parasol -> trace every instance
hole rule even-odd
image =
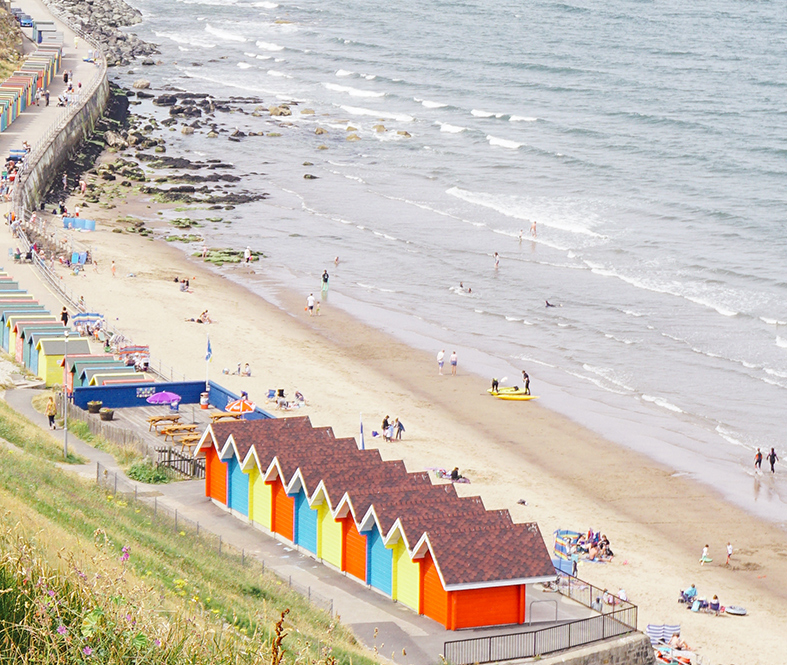
[[[229,413],[235,413],[242,414],[254,412],[256,408],[255,404],[246,399],[241,398],[227,404],[225,411]]]
[[[146,399],[147,403],[152,404],[171,404],[174,402],[178,402],[181,400],[181,396],[171,392],[163,391],[162,392],[158,392],[151,395]]]

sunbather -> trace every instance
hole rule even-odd
[[[679,633],[674,633],[669,641],[669,646],[674,649],[683,650],[691,650],[687,643],[681,639]]]

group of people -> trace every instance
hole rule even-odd
[[[571,546],[570,554],[582,555],[586,560],[595,561],[609,561],[614,555],[610,546],[610,542],[606,536],[590,528],[587,533],[579,536]]]
[[[230,374],[235,375],[249,377],[252,375],[250,365],[248,362],[244,364],[240,363],[237,364],[237,368],[234,372],[230,372],[229,368],[224,368],[222,372],[223,374],[228,375]]]
[[[686,589],[680,591],[678,602],[687,605],[687,609],[698,611],[706,610],[718,614],[724,610],[718,597],[715,593],[710,601],[704,598],[699,598],[697,587],[693,583]]]
[[[438,374],[441,375],[443,374],[443,370],[445,359],[445,350],[441,349],[437,354]],[[449,358],[449,362],[451,367],[451,373],[454,377],[457,372],[457,353],[454,349],[451,354]]]
[[[774,448],[772,447],[766,458],[770,465],[772,473],[775,473],[775,464],[779,459],[776,453]],[[754,465],[756,470],[761,471],[761,467],[763,459],[763,455],[759,447],[755,455],[755,460]]]
[[[306,401],[304,396],[297,388],[294,394],[294,400],[291,402],[287,400],[284,389],[277,389],[275,393],[274,399],[277,409],[282,410],[287,410],[300,407],[306,405]]]
[[[381,423],[382,434],[384,441],[391,442],[395,439],[401,440],[402,434],[405,430],[405,427],[398,417],[391,421],[390,418],[387,414]]]

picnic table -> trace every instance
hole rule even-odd
[[[164,440],[166,441],[172,435],[174,442],[174,437],[178,434],[190,433],[198,428],[198,424],[177,424],[172,426],[164,427],[158,434],[164,434]]]
[[[148,422],[150,423],[149,430],[150,432],[155,428],[158,434],[158,426],[163,423],[170,422],[173,426],[179,423],[181,416],[179,415],[159,415],[148,418]]]
[[[231,413],[221,412],[210,414],[211,422],[214,423],[224,420],[238,420],[242,418],[242,414]]]
[[[197,445],[202,436],[202,434],[190,433],[182,434],[182,438],[177,441],[181,444],[181,453],[188,445],[189,449]],[[175,441],[175,436],[173,436],[173,441]]]

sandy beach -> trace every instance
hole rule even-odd
[[[516,521],[538,521],[550,549],[554,529],[599,529],[609,537],[616,556],[610,564],[580,563],[578,576],[614,592],[622,587],[638,607],[641,630],[649,623],[680,623],[685,640],[712,663],[787,663],[782,637],[787,630],[787,536],[777,525],[760,521],[722,500],[717,493],[606,440],[535,403],[494,401],[486,392],[488,379],[463,372],[460,356],[458,376],[438,375],[434,355],[417,351],[331,307],[330,295],[318,316],[309,317],[304,310],[307,293],[292,293],[278,287],[266,272],[265,260],[226,268],[235,279],[228,279],[171,243],[113,231],[118,217],[129,215],[146,220],[148,227],[166,227],[157,215],[160,206],[134,194],[111,210],[100,210],[92,203],[82,214],[100,221],[97,232],[76,234],[75,240],[89,247],[99,262],[98,273],[90,267],[78,277],[58,266],[65,285],[85,299],[89,311],[103,312],[108,321],[136,343],[150,344],[152,355],[194,380],[205,377],[207,334],[214,354],[209,377],[237,392],[244,390],[264,408],[267,389],[283,387],[290,397],[297,388],[306,396],[308,407],[279,415],[308,415],[315,426],[331,426],[337,436],[357,436],[362,413],[367,447],[379,447],[385,458],[402,458],[410,471],[458,465],[473,484],[457,486],[462,495],[480,495],[489,509],[508,508]],[[694,582],[704,598],[717,594],[723,604],[746,606],[750,615],[744,618],[692,613],[677,603],[678,591]],[[392,444],[370,436],[385,416],[400,417],[406,428],[403,440]],[[276,296],[277,307],[235,282],[261,285]],[[224,367],[233,371],[239,363],[250,363],[251,378],[221,374]],[[706,542],[715,562],[701,567],[697,561]],[[764,472],[755,490],[766,497],[772,477]],[[188,321],[207,309],[214,323],[203,325]],[[724,567],[726,542],[736,548],[731,567]],[[47,292],[43,283],[24,284],[40,298]],[[190,278],[191,292],[181,292],[175,278]],[[111,275],[110,262],[116,263],[116,276]],[[72,197],[69,208],[82,201]],[[6,244],[13,242],[6,228]]]

